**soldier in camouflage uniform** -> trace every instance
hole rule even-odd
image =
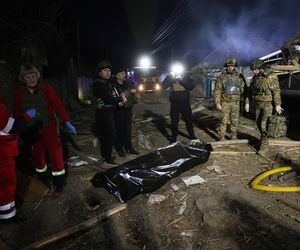
[[[214,97],[215,95],[215,102],[217,110],[221,111],[221,122],[219,128],[219,139],[220,141],[224,140],[226,131],[227,123],[230,119],[230,125],[231,135],[230,139],[237,139],[237,131],[240,112],[240,101],[242,96],[244,96],[245,82],[244,76],[236,71],[237,62],[235,58],[231,58],[226,60],[225,65],[226,69],[218,78],[216,83]]]
[[[268,121],[273,111],[273,104],[274,102],[276,112],[280,114],[282,113],[281,102],[280,90],[278,78],[272,71],[270,68],[267,68],[263,61],[258,59],[253,62],[251,66],[251,70],[253,71],[254,75],[250,83],[250,98],[254,98],[256,105],[256,123],[261,135],[261,141],[259,153],[261,154],[265,154],[267,150],[268,142],[268,135],[267,133]],[[246,104],[245,108],[248,113],[249,109]]]

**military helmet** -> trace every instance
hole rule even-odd
[[[265,67],[265,65],[264,61],[260,59],[257,59],[253,61],[250,68],[252,69],[250,70],[260,69]]]
[[[237,60],[234,58],[228,58],[225,62],[224,67],[227,67],[229,65],[235,65],[233,66],[237,67]]]
[[[112,69],[112,67],[111,63],[105,60],[101,61],[97,64],[97,71],[99,72],[103,69],[107,68]]]

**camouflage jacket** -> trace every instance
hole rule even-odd
[[[275,106],[276,105],[281,105],[281,98],[280,94],[281,94],[278,78],[272,71],[268,70],[269,71],[266,71],[262,74],[258,75],[254,75],[250,83],[250,98],[252,97],[253,98],[257,101],[261,101],[268,102],[274,101]]]
[[[218,78],[215,87],[214,95],[215,101],[216,104],[220,104],[223,102],[235,102],[240,101],[242,97],[244,100],[244,95],[246,83],[244,78],[243,75],[235,71],[232,73],[227,73],[225,70]]]

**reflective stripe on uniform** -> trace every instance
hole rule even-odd
[[[62,170],[57,172],[52,172],[52,175],[55,176],[59,176],[65,174],[65,169]]]
[[[12,212],[5,214],[0,214],[0,219],[8,219],[14,217],[16,214],[16,209],[14,208]]]
[[[0,206],[0,211],[5,211],[10,209],[15,206],[15,201],[13,201],[5,205]]]
[[[5,127],[1,132],[5,133],[9,133],[9,132],[12,128],[15,121],[16,120],[12,117],[9,117],[8,121]]]
[[[47,168],[47,165],[45,165],[44,168],[40,169],[36,168],[36,170],[39,174],[40,173],[46,172]]]

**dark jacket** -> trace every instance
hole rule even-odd
[[[113,86],[115,86],[119,93],[119,94],[123,93],[127,99],[127,102],[125,103],[125,107],[131,107],[133,106],[134,98],[133,99],[134,94],[132,94],[130,90],[134,88],[133,87],[131,83],[129,81],[125,80],[123,84],[120,84],[115,80],[114,79]],[[121,106],[120,108],[122,108]]]
[[[99,78],[92,83],[92,93],[96,100],[98,109],[107,110],[115,110],[117,106],[118,107],[120,102],[122,102],[122,98],[118,96],[116,89],[114,89],[113,85],[107,80],[101,79]]]
[[[170,102],[177,102],[186,101],[190,99],[190,95],[189,91],[193,89],[195,87],[192,80],[189,76],[185,75],[182,79],[177,79],[172,76],[173,75],[168,75],[164,80],[162,84],[163,88],[167,89],[167,88],[171,87],[171,90],[169,98]]]

